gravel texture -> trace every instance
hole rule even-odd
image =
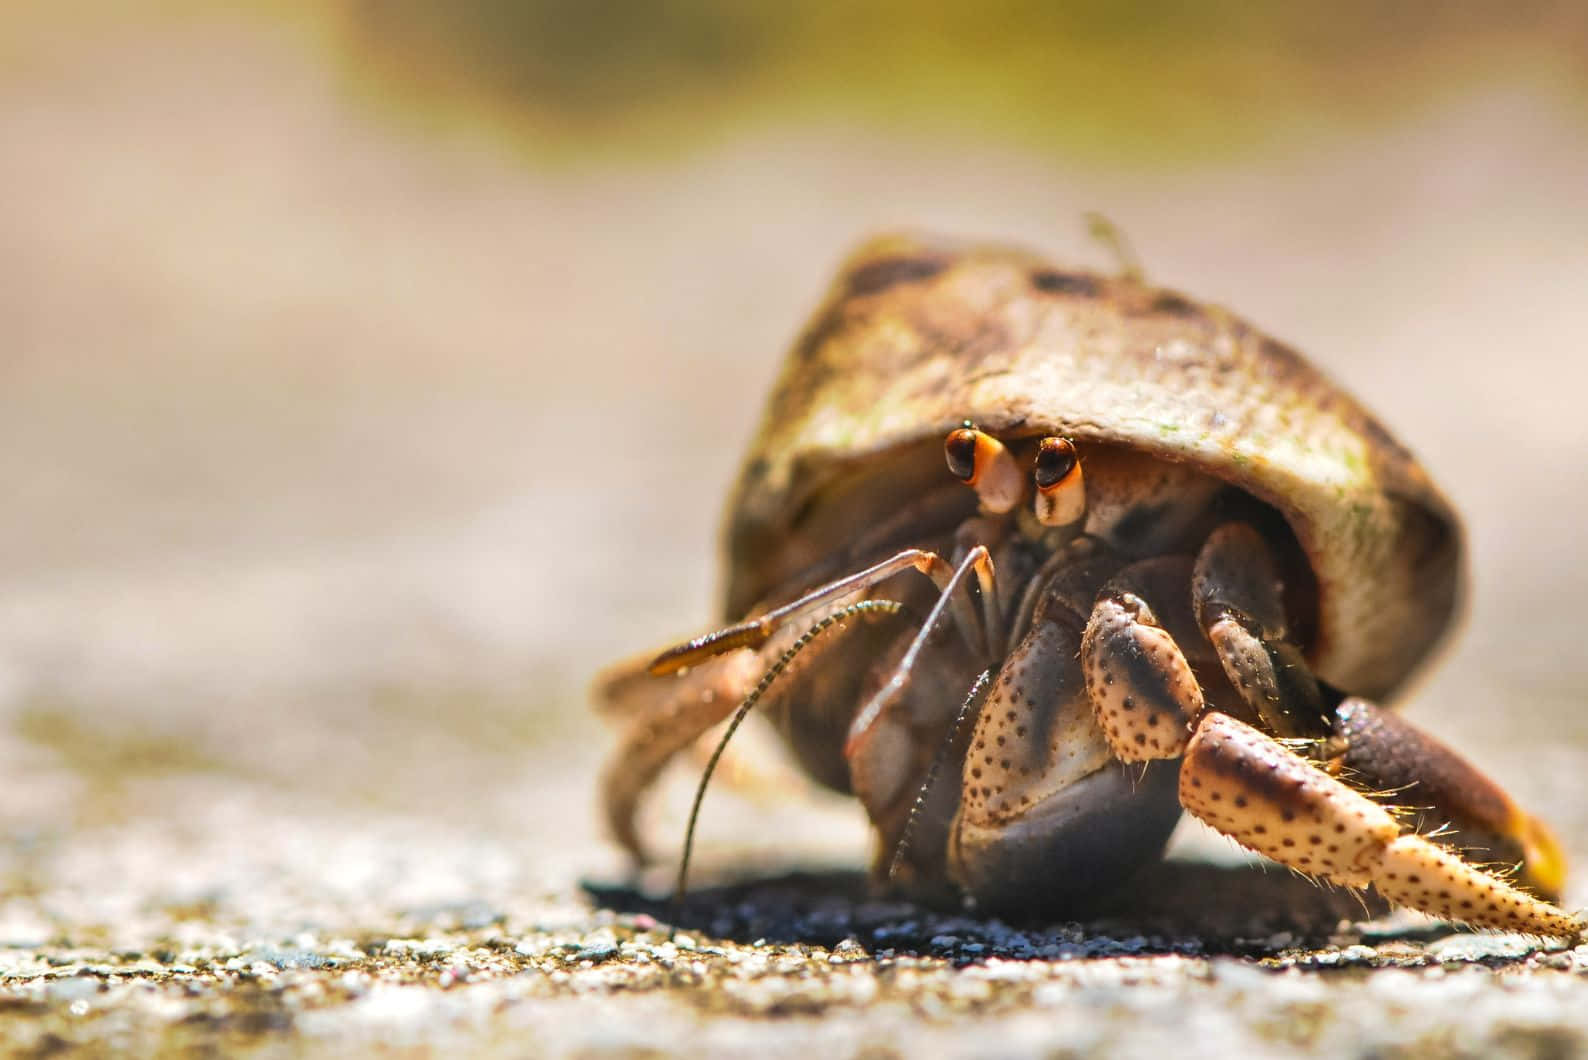
[[[68,893],[9,898],[0,909],[0,1044],[20,1055],[47,1055],[78,1044],[92,1051],[335,1054],[380,1047],[421,1054],[462,1051],[475,1055],[801,1055],[817,1049],[840,1056],[947,1055],[1229,1055],[1233,1051],[1278,1055],[1557,1056],[1588,1049],[1588,948],[1540,947],[1515,936],[1459,934],[1408,919],[1367,921],[1352,901],[1279,872],[1170,862],[1143,879],[1122,912],[1083,923],[1016,925],[868,898],[860,877],[840,872],[769,877],[703,887],[677,912],[626,887],[595,884],[529,895],[521,880],[451,882],[461,900],[412,904],[403,893],[420,859],[468,854],[433,836],[378,855],[385,868],[340,904],[291,861],[275,867],[272,890],[310,889],[298,901],[262,904],[254,880],[264,863],[183,903],[155,896],[111,922],[95,923]],[[342,860],[333,853],[313,860],[321,873]]]

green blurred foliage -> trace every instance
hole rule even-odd
[[[1267,4],[1222,0],[1205,3],[1009,0],[963,3],[922,0],[774,3],[727,0],[490,0],[441,4],[428,0],[356,0],[345,21],[350,43],[379,79],[379,97],[433,107],[437,98],[464,96],[502,110],[546,148],[688,147],[742,125],[787,117],[881,125],[899,133],[974,132],[1056,150],[1162,156],[1221,155],[1283,136],[1396,117],[1492,75],[1544,78],[1581,100],[1588,89],[1588,3],[1514,2]]]

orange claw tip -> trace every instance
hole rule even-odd
[[[1524,857],[1521,881],[1540,896],[1552,901],[1558,901],[1564,889],[1567,873],[1566,857],[1558,841],[1548,827],[1536,818],[1518,812],[1514,827],[1523,847]]]

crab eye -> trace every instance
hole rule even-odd
[[[1049,491],[1058,486],[1077,466],[1077,455],[1072,443],[1063,438],[1047,437],[1039,443],[1035,461],[1035,482],[1040,491]]]
[[[945,440],[945,456],[948,468],[953,475],[975,489],[984,510],[994,514],[1003,514],[1013,509],[1020,501],[1024,488],[1022,477],[1012,455],[1006,447],[993,436],[967,425],[951,432]]]
[[[1046,526],[1055,527],[1068,526],[1084,519],[1086,501],[1083,477],[1076,449],[1068,439],[1047,436],[1039,442],[1034,465],[1034,478],[1037,489],[1036,514],[1039,522]]]
[[[953,475],[968,484],[972,483],[975,473],[976,440],[979,432],[970,428],[961,428],[950,433],[945,442],[945,454],[948,468]]]

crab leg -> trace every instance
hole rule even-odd
[[[964,761],[961,800],[948,857],[952,877],[990,909],[1030,907],[1029,881],[1044,880],[1044,902],[1083,901],[1105,891],[1136,866],[1158,854],[1178,816],[1172,763],[1147,770],[1127,768],[1111,751],[1093,716],[1082,669],[1075,665],[1083,617],[1056,606],[1041,614],[1005,662],[977,718]]]
[[[950,720],[922,715],[922,705],[946,702],[935,696],[906,698],[924,649],[952,601],[964,598],[963,584],[973,572],[982,581],[981,600],[985,627],[992,628],[996,617],[988,613],[998,606],[991,558],[986,545],[975,545],[965,554],[914,637],[882,685],[864,703],[851,719],[842,755],[848,763],[851,786],[875,821],[885,818],[911,775],[911,734],[917,726]],[[978,664],[992,653],[978,652]]]
[[[888,681],[856,715],[851,725],[845,755],[852,757],[882,719],[888,707],[906,687],[922,650],[935,628],[944,610],[957,597],[957,591],[969,572],[975,571],[987,587],[983,594],[992,599],[993,574],[989,552],[985,546],[975,546],[965,557],[941,589],[938,599]]]
[[[1165,603],[1162,618],[1136,590],[1150,591],[1173,578],[1165,560],[1134,564],[1105,586],[1095,605],[1082,646],[1082,661],[1093,706],[1113,754],[1126,762],[1182,757],[1179,797],[1185,809],[1241,843],[1294,869],[1350,887],[1373,885],[1389,900],[1447,919],[1541,935],[1576,935],[1584,923],[1420,835],[1406,834],[1390,810],[1252,726],[1208,706],[1180,646],[1188,642],[1172,594],[1152,593]],[[1196,563],[1197,613],[1232,684],[1262,722],[1285,732],[1331,724],[1307,693],[1317,682],[1287,671],[1301,668],[1299,662],[1270,665],[1291,650],[1279,640],[1282,624],[1263,597],[1264,576],[1246,582],[1207,576],[1219,566],[1205,555]],[[1382,779],[1392,779],[1390,763],[1406,777],[1431,777],[1449,802],[1504,835],[1533,828],[1544,882],[1559,884],[1559,857],[1552,839],[1500,794],[1502,812],[1480,813],[1476,803],[1495,788],[1466,788],[1476,771],[1430,738],[1412,739],[1406,726],[1381,726],[1371,733],[1349,699],[1334,716],[1336,773],[1351,768],[1351,756]],[[1222,552],[1239,544],[1241,535],[1229,532],[1208,547]],[[1284,697],[1300,688],[1300,706]]]
[[[866,731],[873,729],[882,709],[905,684],[927,635],[945,608],[952,611],[957,626],[978,655],[989,655],[1002,618],[988,548],[972,548],[956,568],[930,549],[906,549],[881,562],[828,583],[758,617],[704,635],[670,649],[653,659],[619,664],[598,679],[593,695],[605,714],[626,722],[625,732],[602,777],[601,788],[609,830],[639,863],[648,860],[634,823],[639,800],[670,759],[730,714],[767,669],[769,644],[780,631],[795,631],[795,620],[816,618],[847,598],[867,591],[894,576],[913,569],[930,577],[939,589],[938,603],[889,685],[877,699]],[[967,593],[956,591],[970,573],[978,580],[980,613]]]
[[[1471,864],[1452,851],[1415,834],[1402,834],[1397,821],[1384,807],[1323,772],[1270,737],[1227,715],[1211,712],[1202,719],[1187,748],[1180,774],[1180,800],[1187,810],[1245,846],[1293,868],[1352,888],[1371,884],[1388,900],[1441,918],[1541,936],[1576,937],[1588,927],[1583,921]]]
[[[1088,617],[1101,586],[1118,564],[1117,557],[1079,541],[1038,574],[1032,587],[1030,626],[1005,659],[976,717],[963,757],[960,799],[946,854],[950,878],[973,894],[984,909],[1028,912],[1042,906],[1058,912],[1095,899],[1159,853],[1181,813],[1176,790],[1176,762],[1150,763],[1146,769],[1129,766],[1116,755],[1096,717],[1084,668],[1078,662]],[[1182,580],[1189,573],[1189,560],[1183,560]]]
[[[1130,566],[1109,582],[1098,596],[1087,625],[1081,648],[1082,669],[1093,708],[1116,757],[1131,763],[1180,756],[1189,738],[1189,727],[1204,711],[1203,692],[1180,645],[1196,643],[1187,634],[1190,614],[1177,614],[1172,604],[1183,595],[1164,590],[1190,571],[1184,560],[1148,560]],[[1162,616],[1146,601],[1149,594],[1168,608]]]
[[[1502,789],[1456,753],[1401,718],[1360,699],[1347,699],[1331,710],[1296,645],[1288,640],[1277,567],[1262,536],[1245,524],[1228,524],[1213,532],[1198,557],[1191,585],[1196,616],[1234,689],[1272,735],[1284,737],[1326,737],[1320,752],[1331,774],[1347,776],[1357,788],[1386,793],[1387,802],[1418,811],[1413,831],[1438,831],[1441,844],[1489,861],[1521,865],[1523,883],[1542,897],[1559,897],[1564,879],[1564,855],[1546,827],[1518,807]]]
[[[742,648],[714,658],[663,685],[648,673],[643,660],[615,666],[596,681],[596,700],[617,705],[614,710],[632,716],[600,779],[603,808],[610,832],[640,865],[649,860],[634,823],[641,795],[651,786],[669,761],[712,727],[726,718],[755,684],[767,664],[758,652]]]
[[[651,661],[648,668],[653,675],[662,676],[696,665],[734,649],[760,647],[781,627],[794,619],[811,614],[825,605],[843,597],[863,592],[900,573],[913,569],[932,578],[941,592],[946,590],[955,569],[935,552],[921,549],[906,549],[872,566],[823,585],[792,601],[755,618],[714,631],[668,649]],[[981,650],[985,650],[985,624],[978,621],[966,599],[956,606],[956,618],[967,637]],[[991,580],[990,562],[977,568],[978,576],[986,586]]]
[[[1565,856],[1546,825],[1520,808],[1501,787],[1458,754],[1400,716],[1357,698],[1348,698],[1333,710],[1333,734],[1323,745],[1324,768],[1333,775],[1349,777],[1353,785],[1387,793],[1387,800],[1416,812],[1409,820],[1418,833],[1441,828],[1440,842],[1473,857],[1519,867],[1519,879],[1530,891],[1552,900],[1560,897],[1565,877]]]
[[[1298,646],[1289,639],[1280,580],[1270,548],[1258,532],[1244,523],[1229,523],[1212,532],[1197,558],[1191,585],[1197,621],[1214,650],[1231,685],[1271,733],[1284,737],[1316,736],[1328,731],[1327,714],[1320,689]]]

